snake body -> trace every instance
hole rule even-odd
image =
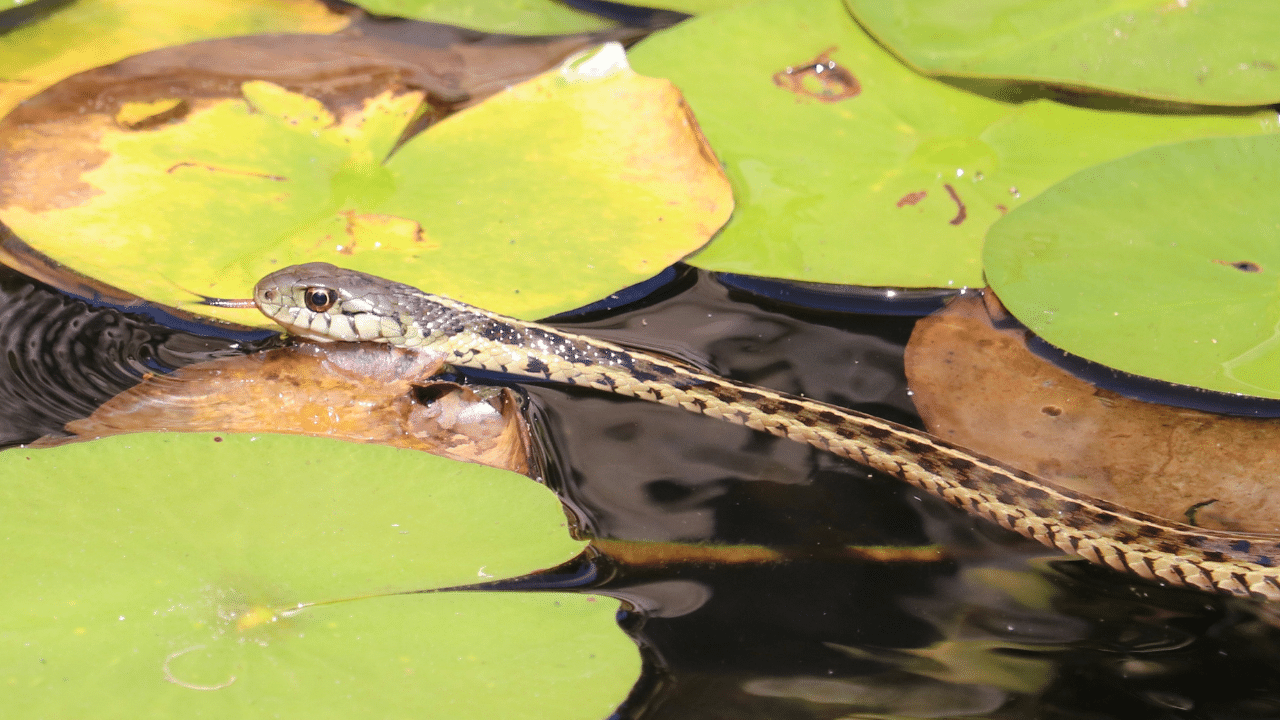
[[[922,432],[861,413],[703,373],[681,363],[615,344],[500,315],[405,285],[323,263],[312,263],[279,270],[257,283],[254,300],[260,310],[295,335],[319,341],[372,341],[440,353],[449,364],[595,388],[680,408],[808,444],[897,477],[960,508],[1061,551],[1146,578],[1231,595],[1280,601],[1280,536],[1216,531],[1175,523],[1067,489]]]

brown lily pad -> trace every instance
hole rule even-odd
[[[1069,488],[1168,519],[1208,528],[1268,532],[1280,530],[1280,503],[1275,478],[1280,476],[1280,420],[1224,416],[1133,400],[1099,388],[1064,371],[1027,350],[1025,328],[999,329],[992,323],[1010,320],[990,294],[987,304],[977,297],[962,297],[942,311],[919,322],[906,349],[906,369],[919,413],[932,433]]]
[[[122,58],[171,45],[217,37],[231,37],[257,33],[332,33],[350,25],[353,13],[341,11],[335,5],[318,0],[284,0],[260,3],[229,3],[216,0],[186,0],[182,2],[157,4],[148,0],[94,0],[90,2],[45,3],[48,13],[38,20],[6,31],[0,52],[0,117],[7,113],[21,101],[69,75]]]
[[[162,431],[246,433],[265,432],[319,436],[405,448],[529,474],[529,438],[516,395],[509,389],[486,390],[427,380],[443,365],[439,356],[380,345],[343,343],[330,345],[302,344],[187,366],[167,375],[153,377],[108,401],[87,419],[71,422],[66,428],[81,440],[125,433]]]

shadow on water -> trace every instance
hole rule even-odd
[[[1280,635],[1267,606],[1161,587],[1066,558],[968,516],[889,477],[814,449],[679,410],[582,389],[530,386],[531,403],[549,442],[549,482],[580,516],[601,554],[589,563],[509,585],[514,589],[575,587],[618,596],[629,604],[619,621],[645,650],[647,673],[618,716],[650,720],[889,717],[1096,718],[1259,718],[1280,716]],[[705,274],[682,268],[650,294],[559,324],[569,329],[686,358],[736,379],[820,399],[919,427],[902,374],[902,352],[915,320],[901,315],[806,311],[731,289]],[[15,444],[55,430],[151,373],[249,349],[236,341],[167,328],[154,320],[66,298],[9,270],[0,270],[0,333],[7,357],[0,369],[0,442]]]

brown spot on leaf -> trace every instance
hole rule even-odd
[[[856,97],[861,91],[860,83],[852,73],[837,64],[830,56],[837,48],[833,46],[825,50],[814,59],[796,66],[790,66],[772,76],[774,84],[783,89],[801,96],[811,97],[825,103],[832,103]]]
[[[906,194],[897,201],[895,207],[900,208],[907,206],[913,206],[922,200],[927,196],[927,192],[922,190]]]
[[[114,119],[99,115],[90,117],[77,117],[66,120],[61,132],[0,133],[0,205],[21,208],[33,213],[75,207],[86,203],[103,191],[80,179],[82,174],[97,168],[111,156],[99,146],[99,139],[103,132],[115,125]],[[5,122],[12,124],[12,117]]]
[[[403,248],[427,242],[427,238],[420,224],[414,220],[393,215],[370,213],[359,213],[353,210],[347,210],[337,213],[345,219],[345,230],[348,240],[346,244],[337,246],[337,252],[347,255],[353,254],[361,244],[360,240],[365,240],[364,246],[378,248],[383,246]],[[438,244],[432,243],[429,247],[436,248]]]
[[[211,172],[254,177],[257,177],[274,181],[286,181],[288,178],[281,176],[246,170],[238,170],[233,168],[223,167],[200,163],[185,161],[175,164],[167,169],[165,173],[172,174],[179,169],[188,168],[200,168]]]
[[[710,167],[720,167],[720,161],[715,155],[714,151],[702,131],[691,108],[682,95],[678,97],[677,103],[687,129],[691,137],[692,144],[696,147],[704,162]]]
[[[1242,272],[1251,273],[1262,273],[1262,267],[1254,262],[1245,260],[1241,261],[1229,261],[1218,259],[1213,260],[1213,263],[1221,265],[1231,267]]]
[[[948,222],[953,225],[959,225],[963,223],[967,217],[967,211],[965,206],[953,186],[949,184],[943,184],[951,198],[956,204],[958,208],[957,215]]]

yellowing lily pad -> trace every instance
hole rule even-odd
[[[184,0],[175,3],[164,0],[82,0],[64,5],[49,16],[6,33],[0,43],[0,117],[8,113],[15,105],[63,78],[90,68],[105,65],[135,54],[172,45],[213,38],[260,33],[333,33],[349,25],[348,17],[332,12],[319,0],[269,0],[264,2],[230,3],[217,0]]]
[[[1046,340],[1066,351],[1134,374],[1220,391],[1280,399],[1280,228],[1272,180],[1280,175],[1280,136],[1200,140],[1148,150],[1074,175],[992,227],[985,252],[986,273],[994,289],[1013,315]]]
[[[615,623],[616,600],[571,594],[405,593],[509,577],[560,563],[584,547],[566,533],[564,512],[551,492],[522,476],[409,451],[307,438],[261,435],[143,434],[46,450],[16,449],[0,453],[0,517],[0,568],[8,586],[0,601],[0,667],[4,667],[6,715],[17,717],[166,718],[181,715],[269,719],[283,713],[320,718],[413,715],[437,717],[606,717],[639,676],[639,652]]]
[[[1215,105],[1262,105],[1280,101],[1280,48],[1274,40],[1280,29],[1280,5],[1268,2],[1234,2],[1230,0],[1083,0],[1076,2],[1043,0],[845,0],[860,23],[887,46],[921,71],[937,75],[1021,79],[1085,87],[1164,100]]]
[[[809,281],[877,286],[950,287],[982,285],[980,248],[989,225],[1076,170],[1154,145],[1205,136],[1258,134],[1277,130],[1274,111],[1245,116],[1165,116],[1093,111],[1040,100],[1019,105],[993,100],[920,76],[883,49],[855,23],[840,0],[776,0],[700,16],[640,42],[631,52],[632,63],[643,73],[671,78],[684,92],[710,142],[725,163],[738,203],[734,217],[712,244],[689,261],[705,269]]]
[[[266,81],[244,83],[241,97],[195,101],[183,117],[141,132],[120,126],[114,110],[10,129],[4,138],[0,167],[12,172],[0,202],[0,217],[34,248],[74,269],[140,296],[170,304],[189,302],[199,295],[247,298],[256,280],[285,265],[322,259],[404,282],[503,312],[537,318],[580,306],[652,275],[706,243],[733,209],[729,185],[673,85],[629,71],[619,46],[611,45],[445,119],[389,154],[407,125],[424,109],[422,93],[387,90],[345,113]],[[225,319],[266,322],[251,312],[223,310]],[[93,166],[79,172],[69,171],[86,157]]]

